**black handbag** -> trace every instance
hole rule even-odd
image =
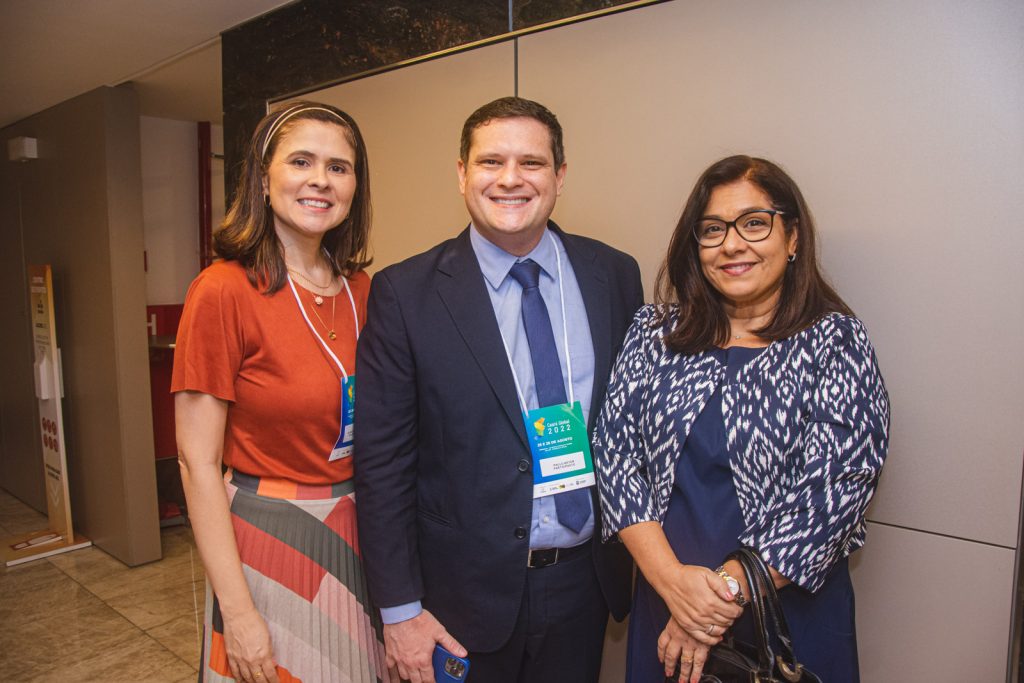
[[[757,643],[752,644],[736,640],[730,632],[723,641],[710,650],[700,681],[704,683],[821,683],[820,678],[802,666],[795,657],[788,628],[770,572],[757,552],[749,548],[742,548],[729,554],[726,559],[735,559],[742,565],[747,577],[750,595],[747,596],[752,610]]]

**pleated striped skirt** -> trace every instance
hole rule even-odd
[[[379,612],[370,605],[359,555],[353,487],[352,481],[328,486],[308,486],[284,480],[257,478],[230,469],[224,477],[234,529],[245,576],[256,607],[267,623],[280,682],[327,683],[374,683],[391,681],[385,663]],[[225,683],[233,681],[224,647],[223,620],[208,581],[200,683]]]

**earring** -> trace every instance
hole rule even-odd
[[[796,258],[796,254],[794,253],[788,256],[787,260],[790,264],[791,263],[795,262]]]
[[[269,195],[270,194],[264,194],[264,199],[266,207],[270,207],[271,205],[271,201]]]

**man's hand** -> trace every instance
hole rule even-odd
[[[412,683],[434,683],[432,660],[435,644],[439,643],[454,655],[465,658],[468,653],[445,629],[429,611],[425,610],[412,619],[385,626],[383,630],[388,668],[396,668],[401,678]]]

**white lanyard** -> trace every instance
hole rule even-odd
[[[549,231],[547,235],[553,246],[555,251],[562,318],[563,337],[568,378],[569,394],[569,405],[575,404],[572,369],[567,326],[561,260],[558,245]],[[528,408],[507,343],[499,327],[499,331],[512,374],[518,398],[524,414],[529,413]],[[540,293],[538,284],[538,295]]]
[[[302,303],[296,288],[289,274],[288,277],[288,282],[304,319],[316,338],[323,347],[340,370],[346,382],[349,377],[343,364],[321,337],[312,323]],[[359,325],[358,316],[352,293],[346,278],[342,277],[342,281],[350,302],[354,317],[355,331],[355,337],[358,342],[359,336]]]

